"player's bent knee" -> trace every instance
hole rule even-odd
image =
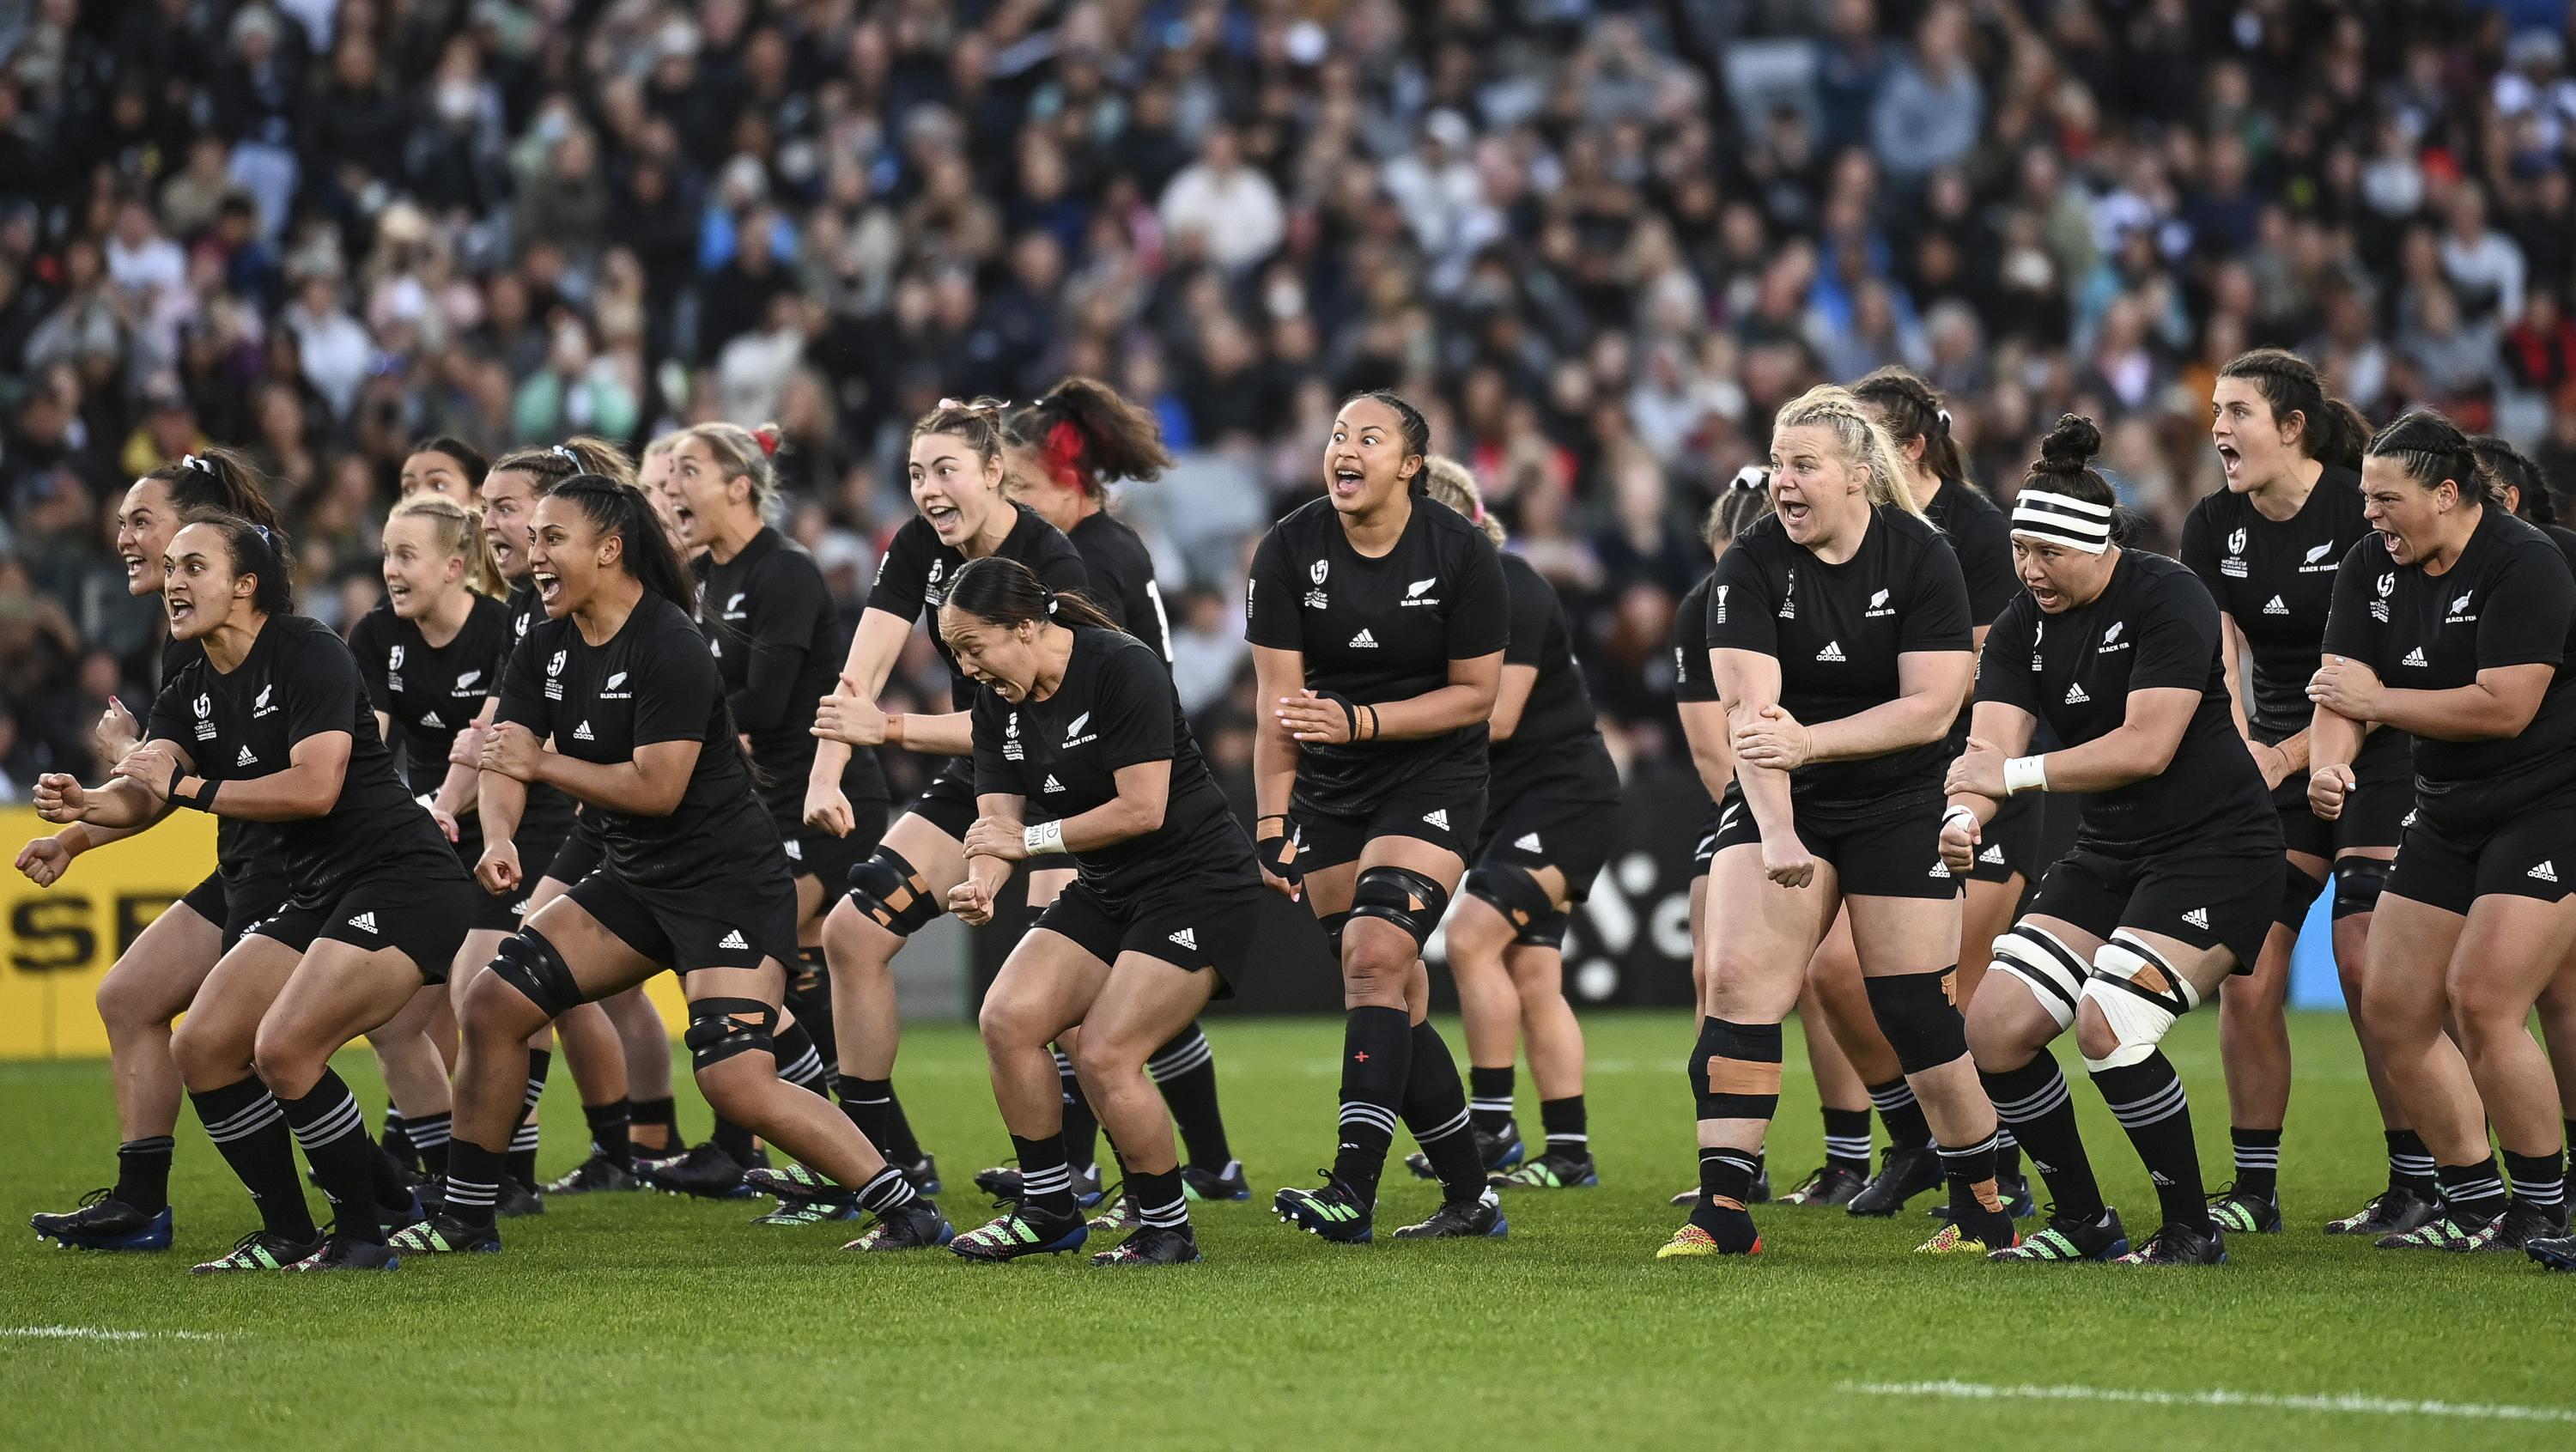
[[[1995,940],[1989,974],[2001,973],[2023,983],[2061,1032],[2075,1024],[2077,1006],[2091,973],[2083,958],[2048,930],[2021,924]]]
[[[739,998],[712,997],[692,1000],[683,1041],[691,1053],[694,1070],[700,1074],[736,1056],[757,1052],[765,1057],[773,1055],[778,1010],[762,1001]]]
[[[1410,938],[1416,954],[1437,927],[1448,905],[1450,893],[1429,876],[1402,867],[1380,866],[1361,871],[1355,884],[1351,917],[1372,919],[1390,924]]]
[[[943,912],[920,871],[899,853],[881,845],[869,859],[850,871],[848,896],[854,907],[868,920],[899,938],[910,938]]]
[[[1900,1067],[1907,1074],[1925,1072],[1957,1060],[1967,1053],[1965,1023],[1951,999],[1951,968],[1934,972],[1866,977],[1864,983],[1875,1021],[1897,1055]]]
[[[1565,916],[1533,874],[1515,864],[1479,864],[1469,870],[1462,884],[1462,892],[1495,908],[1511,931],[1510,941],[1518,945],[1561,947],[1565,928]]]
[[[502,941],[489,966],[489,977],[508,987],[533,1004],[549,1022],[586,1001],[570,968],[555,945],[534,927],[523,927]],[[479,979],[468,992],[467,1003],[469,1013],[491,990]]]
[[[2394,863],[2373,858],[2349,858],[2340,860],[2334,865],[2335,891],[2331,912],[2334,921],[2375,912]]]
[[[2144,942],[2118,933],[2096,953],[2094,971],[2085,984],[2081,999],[2097,1013],[2103,1032],[2088,1036],[2079,1029],[2079,1043],[2089,1068],[2096,1071],[2133,1065],[2149,1057],[2180,1016],[2199,1004],[2199,996],[2187,981]]]

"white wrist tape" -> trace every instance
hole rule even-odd
[[[2004,768],[2004,784],[2007,797],[2026,791],[2044,792],[2048,790],[2044,767],[2044,756],[2034,755],[2008,759]]]
[[[1063,825],[1060,819],[1024,826],[1023,840],[1025,849],[1031,856],[1062,855],[1068,851],[1063,842]]]
[[[1950,804],[1943,815],[1942,821],[1944,826],[1954,819],[1962,820],[1972,831],[1980,825],[1973,809],[1962,803]]]

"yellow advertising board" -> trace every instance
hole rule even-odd
[[[0,922],[5,922],[5,945],[0,945],[0,1060],[105,1057],[109,1046],[94,1003],[98,984],[118,956],[153,919],[214,869],[215,819],[197,812],[177,812],[145,834],[83,854],[51,888],[40,888],[11,867],[0,882]],[[0,807],[0,841],[13,861],[24,842],[56,831],[29,807]],[[686,1022],[676,980],[663,973],[647,989],[668,1025]]]

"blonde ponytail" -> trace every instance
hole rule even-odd
[[[1506,533],[1501,521],[1486,509],[1480,490],[1466,466],[1448,456],[1432,455],[1426,461],[1424,471],[1424,492],[1431,499],[1444,505],[1478,525],[1498,549],[1505,543]]]
[[[1803,426],[1824,429],[1836,439],[1838,457],[1846,466],[1867,470],[1866,497],[1873,506],[1895,505],[1916,518],[1926,518],[1911,489],[1908,465],[1890,436],[1850,390],[1832,384],[1815,387],[1784,405],[1775,416],[1774,431]]]

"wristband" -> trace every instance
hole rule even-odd
[[[165,799],[175,800],[179,796],[178,789],[186,774],[186,767],[174,762],[172,775],[164,791]]]
[[[2004,767],[2004,785],[2007,798],[2025,791],[2048,791],[2043,755],[2008,758]]]
[[[1945,811],[1942,818],[1942,824],[1945,828],[1954,817],[1964,819],[1972,831],[1981,825],[1973,809],[1964,803],[1952,803]]]
[[[1353,701],[1335,692],[1324,691],[1316,693],[1318,698],[1336,705],[1344,713],[1346,725],[1346,742],[1356,742],[1362,739],[1359,730],[1359,707]]]
[[[1024,826],[1023,835],[1024,846],[1029,856],[1064,855],[1068,851],[1063,842],[1063,822],[1059,819]]]
[[[169,798],[172,805],[181,806],[211,814],[215,796],[219,783],[213,780],[201,780],[201,785],[195,792],[182,795],[176,789],[179,779],[174,778],[172,791]]]
[[[1363,739],[1376,740],[1380,733],[1380,724],[1377,708],[1372,705],[1365,705],[1359,708],[1367,712],[1368,731]]]

